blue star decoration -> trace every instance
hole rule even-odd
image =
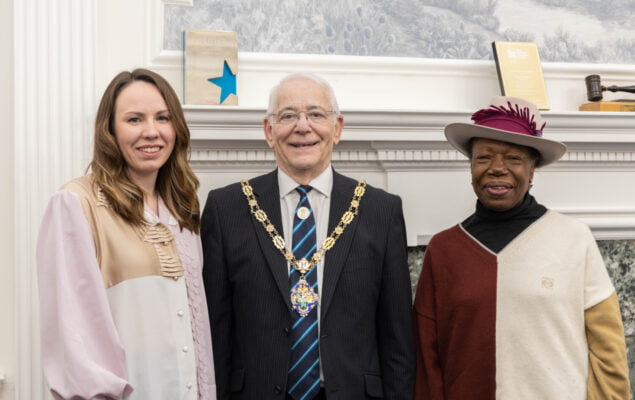
[[[224,61],[223,75],[221,77],[213,78],[208,79],[208,81],[217,86],[221,88],[220,104],[221,102],[221,105],[230,94],[236,94],[236,74],[232,73],[226,61]]]

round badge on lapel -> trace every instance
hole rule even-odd
[[[300,219],[304,220],[310,216],[310,212],[309,208],[303,206],[297,209],[297,215]]]

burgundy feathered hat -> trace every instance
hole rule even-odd
[[[489,108],[480,110],[474,113],[471,118],[475,124],[461,123],[448,124],[445,128],[445,136],[449,143],[460,152],[469,157],[470,153],[469,143],[471,138],[483,138],[516,144],[533,148],[539,152],[541,157],[536,166],[545,166],[560,159],[567,149],[564,143],[548,139],[542,138],[542,131],[546,123],[542,122],[539,111],[533,103],[519,98],[504,96],[497,96],[492,99]]]

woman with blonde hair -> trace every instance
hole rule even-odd
[[[198,181],[188,164],[190,136],[178,98],[166,80],[150,70],[137,69],[117,74],[104,92],[96,117],[93,158],[86,175],[69,182],[53,195],[43,218],[37,244],[37,258],[41,311],[43,368],[48,385],[57,399],[215,399],[214,371],[208,315],[201,275],[202,255],[198,234],[200,219],[197,195]]]

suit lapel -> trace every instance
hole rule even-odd
[[[274,246],[271,238],[259,221],[252,215],[251,220],[254,226],[262,252],[266,259],[274,279],[287,306],[290,307],[289,290],[289,278],[286,261],[278,249]],[[260,208],[266,212],[270,220],[281,235],[283,234],[279,190],[277,175],[277,170],[268,174],[250,181]]]
[[[355,233],[359,216],[356,216],[352,223],[347,226],[344,232],[337,241],[333,248],[326,253],[325,258],[321,305],[321,319],[325,316],[333,296],[336,285],[345,262],[348,256],[349,252]],[[337,225],[345,211],[347,211],[351,201],[356,183],[352,180],[341,175],[333,170],[333,187],[331,195],[329,217],[329,226],[327,234],[330,234]],[[360,203],[360,208],[363,209],[363,198]]]

